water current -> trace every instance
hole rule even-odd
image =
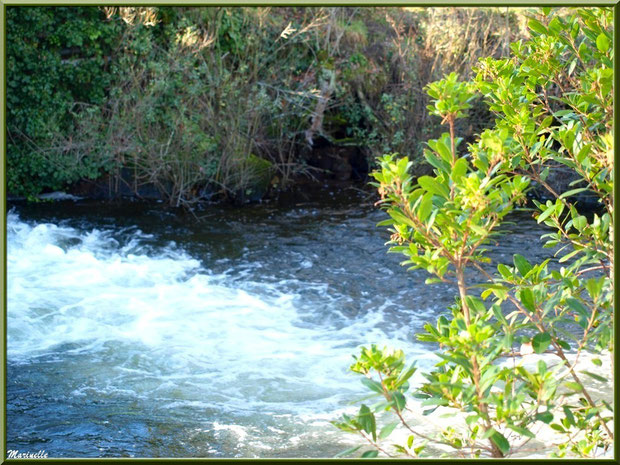
[[[158,204],[128,203],[59,202],[10,206],[7,231],[7,425],[8,449],[33,452],[44,450],[52,457],[332,457],[356,440],[328,424],[343,412],[357,410],[350,402],[367,394],[358,377],[347,370],[360,346],[376,343],[400,348],[423,369],[434,364],[433,347],[417,342],[414,335],[429,321],[434,321],[454,299],[455,290],[446,284],[425,286],[425,271],[406,272],[398,255],[385,253],[389,233],[375,225],[386,217],[361,190],[343,189],[283,205],[262,204],[240,208],[211,206],[194,215],[165,209]],[[497,260],[510,264],[514,252],[536,260],[549,255],[540,245],[541,228],[526,214],[519,214],[492,253]]]

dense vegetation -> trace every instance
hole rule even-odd
[[[512,43],[509,58],[480,60],[472,81],[459,81],[454,73],[426,88],[433,101],[429,108],[450,130],[429,142],[424,156],[434,168],[433,174],[412,179],[410,159],[386,154],[374,174],[392,233],[390,250],[405,255],[404,265],[422,269],[435,276],[426,282],[453,282],[459,293],[454,305],[434,323],[428,323],[418,339],[439,345],[439,361],[414,390],[408,387],[416,366],[406,367],[404,352],[373,346],[363,349],[350,369],[365,376],[362,381],[380,400],[372,406],[362,405],[357,416],[345,416],[337,427],[360,434],[374,447],[362,456],[392,455],[421,456],[428,444],[444,446],[461,456],[507,457],[524,450],[535,437],[552,437],[547,451],[555,456],[595,457],[607,451],[613,444],[613,406],[592,393],[592,382],[613,383],[613,80],[612,13],[610,9],[583,10],[564,17],[546,8],[544,14],[530,19],[531,41]],[[521,254],[514,255],[513,263],[492,263],[484,248],[493,241],[501,241],[501,227],[507,214],[525,204],[526,192],[535,184],[547,190],[553,199],[535,203],[534,216],[550,230],[542,237],[556,258],[530,264]],[[461,151],[455,120],[466,117],[474,94],[482,94],[496,122]],[[417,397],[427,415],[440,408],[454,420],[435,435],[410,422],[407,396]],[[574,172],[572,189],[560,193],[546,182],[551,169],[560,164]],[[587,216],[579,212],[575,195],[585,192],[598,198],[598,211]],[[393,412],[395,421],[386,423],[378,432],[376,413]],[[397,425],[405,433],[405,440],[388,440]],[[595,354],[589,365],[577,364],[585,351]],[[528,354],[549,354],[532,366]],[[605,367],[604,376],[591,370],[596,366]]]
[[[271,189],[284,188],[301,175],[312,177],[363,178],[378,156],[395,151],[422,162],[422,140],[438,134],[439,122],[429,116],[424,86],[451,70],[468,77],[478,57],[506,55],[510,41],[524,36],[523,13],[507,9],[401,8],[189,8],[8,7],[7,16],[8,191],[14,195],[33,197],[44,191],[66,188],[80,179],[108,179],[110,183],[139,193],[142,185],[154,186],[172,205],[188,205],[201,198],[257,199]],[[490,114],[479,101],[459,129],[466,137],[488,125]]]
[[[45,189],[56,189],[83,176],[97,176],[99,167],[89,157],[76,163],[63,155],[58,145],[73,123],[73,116],[81,104],[103,105],[111,77],[105,62],[113,47],[117,34],[112,24],[103,22],[101,13],[98,9],[60,7],[56,8],[7,8],[7,173],[8,191],[15,194],[35,195]]]

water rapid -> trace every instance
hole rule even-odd
[[[384,214],[357,202],[319,208],[311,204],[278,210],[263,206],[252,209],[224,209],[200,222],[149,207],[130,212],[111,209],[98,214],[67,203],[62,212],[39,206],[14,208],[8,215],[7,245],[8,449],[44,450],[54,457],[331,457],[353,441],[327,423],[345,411],[356,410],[348,403],[367,394],[357,378],[347,370],[360,346],[374,343],[400,347],[424,369],[433,365],[432,348],[415,341],[414,334],[428,321],[434,320],[453,299],[454,291],[446,285],[424,286],[425,273],[404,271],[397,256],[385,254],[386,232],[374,227]],[[510,249],[495,252],[509,257]],[[514,234],[530,234],[526,227]],[[518,244],[522,237],[511,238]]]

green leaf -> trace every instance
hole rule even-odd
[[[432,201],[433,193],[426,193],[423,197],[417,212],[417,215],[421,222],[425,222],[430,214],[432,207]]]
[[[413,228],[415,228],[415,224],[411,219],[407,217],[400,211],[396,209],[389,209],[388,213],[396,222],[407,225]]]
[[[549,23],[548,26],[549,31],[555,35],[556,37],[558,34],[562,29],[562,24],[556,15]]]
[[[609,40],[604,33],[600,33],[602,34],[599,34],[596,40],[596,44],[599,51],[603,53],[607,52],[610,46],[610,42]]]
[[[554,213],[555,209],[555,205],[551,205],[546,208],[536,219],[539,224],[546,220],[549,216]]]
[[[590,190],[586,187],[580,187],[582,188],[578,188],[567,191],[561,194],[559,197],[561,199],[575,195],[584,191]],[[537,222],[539,222],[539,223],[543,220]]]
[[[499,264],[498,264],[497,268],[499,272],[502,276],[507,281],[511,279],[513,275],[512,274],[506,265],[505,265],[501,263]]]
[[[438,153],[443,161],[450,164],[452,163],[453,158],[450,146],[446,144],[445,139],[440,139],[436,140],[432,140],[428,142],[429,146]]]
[[[517,425],[512,425],[508,424],[507,427],[523,436],[531,438],[535,438],[535,435],[529,429],[516,426]]]
[[[405,407],[406,403],[406,399],[404,395],[400,392],[396,391],[391,394],[392,396],[392,400],[394,403],[394,405],[398,411],[402,411]]]
[[[471,425],[477,422],[480,418],[480,416],[476,414],[472,414],[474,415],[467,416],[465,420],[468,425]]]
[[[335,458],[342,457],[350,455],[362,447],[361,445],[357,445],[357,446],[352,447],[343,451],[339,453],[334,456]]]
[[[582,250],[576,249],[565,255],[561,257],[558,261],[558,263],[563,263],[567,261],[579,253],[583,251]]]
[[[560,425],[555,423],[550,425],[551,428],[561,433],[565,433],[567,431]]]
[[[425,410],[422,411],[422,415],[427,416],[431,414],[436,410],[437,410],[438,406],[436,407],[431,409]]]
[[[584,370],[580,372],[598,381],[607,383],[605,382],[609,381],[604,377],[594,373],[587,371]]]
[[[599,278],[591,278],[586,281],[586,287],[592,299],[596,301],[602,291],[605,281],[604,276]]]
[[[587,220],[585,216],[581,215],[573,219],[573,225],[580,233],[584,230],[587,225]]]
[[[474,224],[470,224],[469,227],[471,230],[479,236],[481,237],[485,237],[488,235],[488,231],[483,228],[479,226]]]
[[[381,430],[379,434],[379,439],[384,439],[388,437],[396,427],[398,424],[398,422],[393,422],[384,426]]]
[[[575,57],[569,66],[567,74],[570,76],[572,74],[576,67],[577,63],[577,59]]]
[[[396,164],[398,176],[402,178],[406,176],[408,169],[410,165],[409,161],[407,157],[402,157]]]
[[[523,288],[519,293],[520,300],[523,305],[528,311],[533,312],[536,310],[536,306],[534,296],[532,290],[529,288]]]
[[[452,172],[451,176],[454,181],[456,182],[457,181],[464,176],[467,171],[468,163],[467,165],[467,160],[464,158],[459,158],[455,163]]]
[[[566,305],[572,310],[587,320],[589,318],[590,314],[589,310],[584,306],[582,302],[577,299],[573,297],[568,297],[566,300]]]
[[[418,180],[418,184],[427,191],[435,194],[445,198],[449,198],[449,189],[444,185],[438,182],[437,179],[430,176],[421,176]]]
[[[548,347],[551,342],[551,336],[547,333],[538,333],[532,340],[532,346],[535,352],[539,354],[543,353]]]
[[[495,430],[493,432],[490,436],[490,440],[497,446],[504,455],[508,453],[510,449],[510,445],[506,438],[502,434]]]
[[[570,345],[565,341],[559,339],[558,338],[557,343],[562,349],[566,350],[570,350]]]
[[[433,397],[423,401],[420,406],[429,406],[433,405],[444,406],[449,405],[449,400],[446,399],[441,397]]]
[[[374,458],[378,456],[378,451],[374,450],[370,450],[372,451],[367,451],[362,454],[361,457],[362,458]]]
[[[481,287],[487,290],[482,294],[482,298],[485,298],[484,294],[489,295],[492,291],[498,296],[503,296],[505,299],[506,294],[509,289],[505,286],[501,284],[495,283],[488,284],[483,284],[472,286],[475,287]]]
[[[376,224],[377,227],[388,226],[390,226],[394,224],[394,220],[391,218],[382,221]]]
[[[358,420],[363,429],[366,433],[371,434],[374,440],[376,440],[376,425],[375,416],[367,406],[363,404],[360,408],[358,416]]]
[[[545,26],[541,23],[535,19],[531,18],[528,23],[529,28],[534,31],[540,34],[547,34],[547,30]]]
[[[362,383],[363,384],[367,387],[373,391],[381,394],[383,393],[383,389],[381,383],[378,382],[369,378],[364,377],[360,379]]]
[[[523,256],[519,254],[515,254],[513,258],[514,263],[520,274],[524,277],[526,276],[528,272],[532,269],[532,265]]]
[[[548,424],[552,421],[554,417],[552,413],[549,411],[545,411],[547,412],[540,412],[536,414],[536,419],[544,423]]]
[[[576,425],[575,419],[573,414],[569,407],[567,405],[563,405],[563,410],[570,425],[574,426],[575,425]]]
[[[564,386],[571,390],[576,392],[580,392],[583,390],[583,386],[580,384],[575,382],[569,381],[568,381],[564,383]]]
[[[417,367],[415,366],[416,362],[414,361],[409,367],[407,370],[403,370],[400,374],[397,379],[397,385],[401,385],[402,383],[406,381],[417,371]]]

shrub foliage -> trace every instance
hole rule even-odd
[[[173,205],[187,205],[205,196],[260,197],[269,186],[284,187],[299,175],[316,173],[307,164],[310,152],[321,143],[358,147],[373,165],[376,156],[393,151],[412,154],[415,160],[421,159],[421,145],[416,142],[422,134],[435,134],[439,125],[428,116],[423,86],[448,68],[467,74],[478,56],[498,56],[505,47],[503,36],[520,36],[519,15],[495,8],[468,10],[334,7],[330,8],[100,7],[18,7],[7,8],[8,188],[12,194],[34,197],[42,191],[60,189],[82,178],[96,178],[107,173],[115,182],[132,180],[134,190],[144,183],[154,184]],[[490,113],[475,101],[469,126],[462,128],[467,134],[488,124]],[[442,33],[459,37],[455,53],[448,53]],[[268,161],[268,177],[262,167]]]
[[[545,431],[556,434],[554,456],[595,457],[612,447],[612,406],[592,393],[591,382],[613,382],[613,82],[612,11],[608,9],[580,9],[570,15],[559,15],[547,8],[530,18],[531,40],[511,43],[509,58],[481,58],[471,82],[459,82],[455,73],[426,87],[432,101],[429,111],[451,129],[438,139],[429,140],[424,154],[434,173],[414,179],[409,171],[413,163],[406,157],[385,155],[374,175],[391,230],[390,251],[405,255],[404,266],[423,269],[434,276],[426,282],[453,282],[458,290],[456,303],[434,323],[428,323],[418,339],[439,345],[439,361],[414,390],[407,383],[417,368],[406,366],[404,353],[385,348],[363,348],[351,369],[364,375],[362,382],[382,400],[372,406],[362,405],[357,416],[345,416],[336,426],[362,435],[373,447],[362,456],[391,455],[422,456],[429,443],[450,448],[458,455],[506,457],[526,449],[531,440]],[[486,253],[490,240],[501,240],[501,227],[510,213],[525,206],[527,192],[535,186],[546,189],[552,198],[544,203],[534,200],[533,216],[549,230],[542,238],[555,257],[536,264],[516,253],[512,263],[493,263]],[[459,153],[460,140],[455,131],[455,120],[465,118],[474,94],[482,95],[496,122]],[[426,415],[439,408],[456,416],[453,424],[434,435],[420,429],[409,419],[408,395],[418,399]],[[546,180],[557,164],[572,170],[575,180],[569,191],[557,192]],[[592,367],[609,366],[606,377],[576,363],[585,352],[592,353]],[[597,197],[599,208],[588,215],[578,208],[583,194]],[[379,428],[375,415],[386,410],[394,413],[396,421]],[[388,441],[397,425],[406,434],[404,443]],[[542,355],[533,368],[526,363],[530,353]]]

